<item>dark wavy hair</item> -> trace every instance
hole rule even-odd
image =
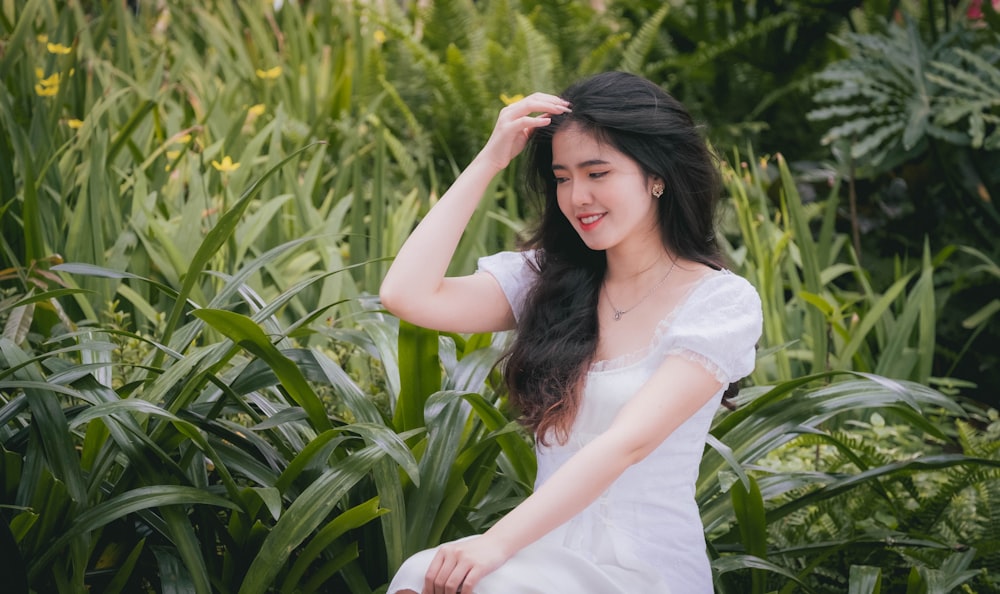
[[[595,356],[598,339],[597,303],[606,268],[605,252],[589,249],[558,207],[553,171],[552,138],[557,131],[573,126],[635,160],[648,179],[656,175],[666,186],[656,208],[663,246],[676,257],[692,260],[719,269],[725,265],[715,234],[716,209],[722,190],[716,159],[683,105],[654,83],[636,75],[611,71],[579,81],[560,94],[571,103],[572,112],[553,116],[550,125],[534,130],[527,151],[529,193],[541,199],[541,217],[533,233],[521,246],[525,249],[535,249],[539,279],[527,297],[525,309],[519,320],[516,336],[505,358],[505,376],[511,404],[522,414],[521,421],[533,430],[543,445],[551,435],[564,443],[578,410],[581,384]]]

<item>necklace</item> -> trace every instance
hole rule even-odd
[[[618,309],[611,301],[606,285],[603,286],[606,298],[613,311],[613,320],[618,321],[627,313],[633,310],[644,302],[648,298],[649,298],[658,287],[663,284],[670,275],[676,264],[676,258],[673,259],[670,267],[667,272],[658,282],[654,284],[640,300],[630,307],[623,309]]]

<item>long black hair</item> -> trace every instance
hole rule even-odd
[[[506,356],[505,375],[511,403],[521,412],[522,422],[532,429],[544,445],[551,434],[564,443],[579,408],[579,387],[595,355],[598,341],[597,303],[606,268],[605,252],[589,249],[558,207],[553,169],[552,140],[554,133],[571,125],[635,160],[648,179],[655,176],[663,180],[665,189],[657,204],[658,222],[663,245],[674,257],[697,261],[719,270],[725,263],[715,236],[716,209],[721,193],[721,183],[715,158],[686,109],[659,86],[639,76],[621,72],[608,72],[578,81],[560,95],[570,103],[572,112],[552,116],[550,125],[535,129],[527,148],[529,193],[542,199],[540,221],[522,247],[535,249],[539,278],[529,294],[514,341]]]

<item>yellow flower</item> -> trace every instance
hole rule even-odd
[[[176,159],[180,156],[181,152],[180,150],[167,150],[166,153],[167,158],[171,160],[175,160]]]
[[[67,125],[72,129],[78,129],[82,127],[84,123],[82,120],[73,118],[68,120]]]
[[[282,72],[282,68],[280,65],[266,70],[258,69],[256,70],[256,74],[258,78],[266,80],[271,80],[276,79],[281,76]]]
[[[213,160],[211,163],[213,167],[219,171],[224,173],[228,173],[236,170],[240,167],[240,163],[234,163],[231,158],[231,157],[227,155],[223,158],[221,163],[217,161]]]
[[[510,105],[525,98],[523,94],[517,94],[513,96],[509,96],[505,94],[501,94],[500,97],[501,101],[506,105]]]
[[[60,81],[60,73],[54,73],[50,76],[43,79],[44,73],[41,69],[36,69],[35,75],[39,80],[38,84],[35,85],[35,91],[39,96],[48,97],[54,96],[58,93]]]
[[[47,43],[48,41],[48,35],[43,33],[36,36],[37,41],[41,43]]]
[[[386,41],[387,37],[384,31],[380,30],[376,30],[373,34],[374,39],[377,44],[381,45]]]
[[[39,76],[39,84],[44,87],[54,87],[58,88],[60,81],[61,77],[59,73],[54,73],[46,78],[42,78],[42,76]],[[36,70],[36,75],[39,74]]]
[[[266,106],[263,104],[255,104],[248,109],[248,115],[254,117],[258,117],[263,114],[264,114],[266,110]]]
[[[47,43],[47,49],[50,53],[60,55],[65,55],[71,53],[72,48],[63,45],[59,43]]]
[[[191,141],[192,137],[191,134],[184,134],[173,139],[172,144],[186,144]]]

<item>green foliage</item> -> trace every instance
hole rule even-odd
[[[924,238],[942,254],[954,245],[989,262],[997,259],[995,236],[1000,227],[1000,213],[993,204],[1000,173],[1000,125],[1000,53],[996,52],[997,32],[966,19],[938,34],[930,33],[914,19],[909,18],[869,33],[843,35],[841,41],[849,55],[815,75],[822,86],[813,97],[819,106],[807,115],[830,126],[824,140],[832,145],[836,168],[846,180],[858,259],[888,275],[900,253],[915,259],[925,250]],[[949,307],[940,310],[937,368],[956,370],[980,383],[978,398],[995,404],[989,385],[995,382],[993,349],[969,350],[970,340],[978,336],[979,345],[995,342],[997,328],[987,322],[991,305],[969,291],[960,291],[969,280],[964,259],[953,261],[951,275],[955,282],[949,294]],[[979,291],[995,292],[995,277],[983,275],[972,281]],[[977,320],[977,333],[971,338],[961,324],[969,318]]]
[[[870,274],[854,257],[849,239],[832,226],[839,199],[836,186],[824,200],[803,204],[797,183],[783,158],[739,161],[723,175],[733,205],[727,225],[741,242],[729,248],[734,267],[755,284],[762,298],[765,323],[753,388],[744,389],[738,410],[721,414],[712,428],[712,449],[704,458],[698,488],[699,503],[717,556],[713,565],[723,577],[717,584],[720,591],[791,591],[795,586],[818,592],[871,588],[874,579],[894,591],[900,581],[930,588],[953,563],[946,555],[956,547],[973,546],[975,551],[949,579],[997,587],[983,578],[983,569],[992,567],[995,546],[987,533],[994,511],[991,497],[972,495],[997,488],[997,451],[959,445],[970,428],[966,420],[972,414],[977,427],[985,427],[974,408],[966,410],[929,388],[938,302],[934,283],[950,250],[933,259],[929,251],[910,271],[899,267],[896,278],[882,294],[874,288]],[[874,435],[856,436],[863,418],[878,419],[879,426],[866,425]],[[836,376],[849,370],[865,379],[845,381]],[[976,428],[969,443],[989,438]],[[949,519],[976,518],[958,528]],[[767,531],[766,547],[760,543],[760,532]],[[908,568],[921,567],[911,579]],[[751,496],[759,487],[760,499]]]
[[[901,269],[890,286],[882,294],[874,286],[867,270],[858,262],[845,235],[837,233],[832,223],[839,204],[836,186],[825,201],[803,205],[798,186],[781,154],[776,159],[776,168],[766,159],[757,160],[752,156],[741,162],[737,154],[734,161],[740,163],[739,169],[724,169],[724,181],[732,200],[732,230],[743,244],[732,248],[731,258],[740,272],[754,283],[761,295],[764,314],[764,351],[753,377],[758,384],[786,380],[831,369],[862,371],[925,383],[930,380],[937,310],[933,277],[936,262],[927,251],[919,266],[908,271]],[[772,196],[778,200],[778,207],[772,206]],[[820,228],[814,237],[813,226]]]
[[[0,1],[0,372],[0,551],[13,569],[4,582],[41,591],[378,592],[406,556],[429,545],[483,531],[530,492],[535,470],[530,440],[509,412],[494,365],[507,337],[443,335],[395,321],[370,297],[411,226],[483,143],[505,98],[538,90],[555,91],[582,75],[618,67],[651,76],[713,122],[717,139],[755,136],[766,119],[776,131],[797,130],[807,71],[839,52],[822,39],[860,17],[813,4],[611,2],[603,12],[586,2],[518,0],[356,3],[327,0],[285,2],[280,11],[249,2],[141,3],[137,14],[118,2]],[[696,491],[707,524],[720,591],[880,591],[904,586],[914,592],[968,585],[994,592],[1000,522],[995,413],[962,408],[927,385],[967,386],[935,368],[936,322],[956,296],[995,276],[996,257],[989,249],[920,246],[917,258],[900,258],[882,287],[837,225],[838,186],[821,202],[808,202],[785,159],[759,161],[750,155],[747,166],[726,170],[731,260],[762,294],[766,324],[757,367],[735,413],[719,413]],[[989,162],[977,160],[996,140],[997,54],[918,38],[877,41],[922,47],[923,61],[886,49],[891,59],[920,68],[931,111],[913,124],[914,147],[944,142],[971,152],[955,181],[972,196],[990,195]],[[516,165],[495,181],[461,244],[452,272],[470,272],[478,255],[511,245],[525,218]],[[956,362],[997,319],[988,301],[964,315],[971,331]],[[898,3],[878,2],[864,8],[872,36]],[[888,63],[878,75],[903,89],[917,74]],[[910,123],[909,103],[896,101],[886,115]],[[914,27],[941,32],[941,16],[925,17]],[[973,262],[959,274],[951,262]],[[953,273],[950,293],[939,279]]]
[[[1000,147],[1000,72],[992,62],[999,56],[981,57],[965,49],[941,42],[931,47],[925,46],[913,21],[903,27],[890,27],[886,35],[848,35],[841,41],[851,56],[826,68],[816,78],[829,85],[814,96],[821,107],[807,114],[813,120],[844,120],[829,130],[823,139],[826,144],[848,140],[851,158],[876,171],[886,171],[926,151],[930,139],[980,149],[993,150]]]
[[[968,432],[967,412],[939,394],[910,382],[893,382],[873,376],[818,386],[812,382],[833,379],[824,374],[778,385],[744,390],[737,412],[725,414],[713,424],[712,433],[719,441],[704,457],[697,493],[713,548],[720,555],[712,564],[723,577],[717,584],[719,591],[792,591],[796,584],[811,592],[838,592],[871,578],[870,572],[847,571],[856,566],[880,567],[880,579],[897,585],[907,580],[910,567],[921,567],[918,583],[934,582],[931,574],[949,571],[955,547],[970,548],[956,585],[973,581],[990,591],[998,585],[988,580],[995,548],[988,521],[972,518],[993,516],[995,501],[973,495],[996,487],[1000,464],[995,452],[963,448],[964,456],[946,453],[960,442],[956,432]],[[750,484],[759,485],[760,498],[755,505],[728,506],[724,494],[731,488],[734,502],[746,501],[742,480],[731,471],[734,459],[748,469]],[[977,443],[984,443],[997,429],[994,412],[993,426],[973,432]],[[872,425],[849,420],[861,411],[870,411]],[[767,549],[755,543],[766,525]],[[848,420],[846,431],[830,430],[839,421]],[[883,421],[882,414],[895,418],[894,424]],[[956,498],[956,489],[972,496]],[[750,569],[750,578],[734,571]],[[969,409],[978,424],[979,414]],[[769,574],[765,583],[760,570]],[[728,451],[729,461],[719,452]]]
[[[777,3],[706,1],[671,3],[661,26],[653,26],[656,34],[638,71],[661,84],[684,103],[698,119],[711,124],[708,131],[715,143],[726,146],[743,145],[750,141],[769,150],[782,149],[805,158],[812,158],[817,133],[801,116],[801,104],[809,97],[809,75],[838,55],[838,50],[828,36],[845,31],[854,16],[849,5],[834,3],[786,2]],[[627,29],[641,30],[661,18],[665,3],[646,0],[625,0],[608,4],[608,12],[631,24]]]

